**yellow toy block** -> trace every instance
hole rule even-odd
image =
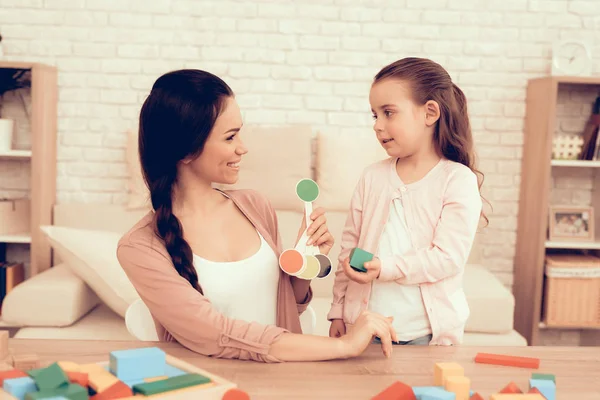
[[[99,393],[105,390],[120,380],[108,371],[102,366],[98,364],[85,364],[81,365],[78,372],[83,373],[87,373],[89,381],[88,385],[95,391]]]
[[[68,361],[60,361],[56,363],[61,367],[61,369],[65,372],[81,372],[80,369],[80,365],[74,362]]]
[[[445,378],[444,386],[445,390],[449,392],[455,393],[455,400],[469,400],[470,396],[470,378],[463,376],[449,376]]]
[[[167,379],[170,377],[166,376],[155,376],[157,377],[153,377],[145,378],[144,381],[149,383],[152,382]]]
[[[464,376],[464,368],[460,364],[454,363],[436,363],[434,367],[434,386],[444,386],[444,383],[447,377],[454,376]]]
[[[491,400],[545,400],[545,399],[542,395],[537,393],[532,393],[534,394],[493,394],[490,399]]]

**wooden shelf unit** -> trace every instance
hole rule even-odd
[[[591,250],[600,249],[600,240],[593,242],[552,242],[547,240],[548,214],[552,168],[565,167],[595,168],[600,166],[599,161],[568,160],[552,160],[552,145],[556,124],[556,114],[559,85],[590,85],[597,86],[600,93],[600,77],[571,77],[562,76],[540,78],[529,80],[527,89],[525,125],[516,244],[516,250],[514,262],[514,280],[513,291],[515,298],[515,314],[514,321],[515,329],[527,339],[529,345],[539,345],[540,326],[546,328],[541,320],[546,249],[584,249]],[[600,204],[600,199],[594,199],[594,204]]]
[[[29,162],[31,170],[30,194],[31,208],[31,219],[30,232],[17,235],[0,236],[0,244],[15,243],[30,243],[30,277],[51,267],[52,257],[51,247],[40,230],[40,225],[50,225],[52,221],[52,210],[56,200],[57,107],[57,69],[53,66],[38,63],[5,61],[0,61],[0,69],[22,69],[31,71],[31,150],[14,150],[0,153],[0,160],[15,159],[21,162]]]

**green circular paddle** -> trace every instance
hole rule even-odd
[[[319,189],[317,183],[311,179],[303,179],[298,182],[296,189],[297,194],[299,198],[305,202],[312,202],[316,200],[319,194]]]

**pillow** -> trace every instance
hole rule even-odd
[[[123,234],[114,232],[89,230],[57,226],[42,226],[41,230],[46,234],[52,247],[64,264],[76,275],[89,285],[101,300],[116,313],[124,317],[127,309],[139,296],[120,265],[116,255],[117,245]]]
[[[329,132],[325,133],[319,132],[317,136],[316,155],[316,180],[321,190],[317,202],[327,210],[348,211],[351,198],[362,173],[366,167],[378,161],[389,158],[386,152],[378,142],[374,132],[365,129],[365,133],[348,135],[342,132],[338,133]]]
[[[151,205],[148,190],[143,177],[138,151],[138,134],[137,130],[130,130],[127,132],[128,138],[127,137],[126,157],[127,169],[129,177],[128,182],[128,198],[126,206],[128,210],[145,209],[150,209]]]
[[[71,325],[79,319],[99,303],[99,299],[83,280],[76,276],[62,263],[36,275],[16,286],[6,296],[2,304],[2,319],[4,323],[14,326],[30,326],[63,327]]]
[[[304,211],[304,203],[296,196],[296,185],[301,179],[312,178],[312,157],[313,133],[309,126],[262,127],[257,126],[246,126],[242,129],[241,136],[242,140],[248,149],[248,153],[242,158],[238,181],[233,185],[214,184],[221,189],[254,189],[267,197],[275,209],[281,210],[298,211]]]

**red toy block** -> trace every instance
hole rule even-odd
[[[541,392],[540,392],[538,388],[534,387],[533,387],[526,393],[533,393],[540,394],[545,400],[545,398]]]
[[[133,393],[131,388],[121,381],[117,381],[117,382],[100,393],[98,393],[90,398],[90,400],[107,400],[123,398],[132,397]]]
[[[509,384],[502,389],[499,393],[506,393],[517,394],[521,394],[523,393],[521,389],[513,382],[510,382]]]
[[[517,356],[502,355],[498,354],[482,353],[478,353],[475,358],[475,363],[480,363],[497,365],[526,368],[537,369],[539,368],[540,360],[536,358],[523,357]]]
[[[480,395],[478,393],[474,393],[470,398],[470,400],[484,400],[484,398]]]
[[[411,387],[399,381],[396,381],[391,385],[370,400],[416,400],[416,397]]]
[[[250,400],[250,396],[245,392],[239,389],[235,388],[229,390],[223,395],[222,400]]]
[[[65,372],[70,382],[71,383],[75,384],[75,383],[80,385],[84,387],[88,387],[89,381],[88,375],[87,373],[83,373],[71,371],[67,371]]]
[[[11,369],[13,370],[4,371],[0,372],[0,387],[2,387],[4,383],[4,380],[9,379],[25,377],[26,377],[30,376],[28,374],[18,369]]]

